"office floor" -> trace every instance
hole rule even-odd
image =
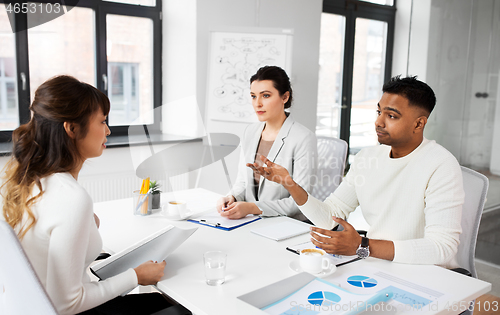
[[[479,259],[476,259],[476,269],[479,279],[492,283],[492,290],[488,293],[500,298],[500,266],[483,261]]]
[[[495,315],[499,313],[498,308],[496,305],[500,305],[500,298],[499,298],[492,295],[486,294],[476,299],[476,306],[474,310],[474,315]]]

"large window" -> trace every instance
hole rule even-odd
[[[376,144],[377,140],[374,126],[377,104],[381,96],[382,84],[390,78],[391,66],[395,11],[392,0],[369,1],[347,0],[324,0],[321,22],[320,49],[320,63],[318,93],[318,112],[316,134],[326,136],[336,137],[346,140],[349,144],[351,154],[356,153],[359,149]]]
[[[385,54],[387,42],[387,22],[361,18],[356,18],[356,24],[354,54],[353,83],[351,109],[351,122],[349,143],[352,149],[359,149],[370,146],[376,145],[378,142],[374,126],[378,101],[382,95],[381,89],[385,80]]]
[[[28,25],[39,25],[28,29],[28,35],[30,91],[31,100],[34,96],[34,93],[38,86],[48,79],[56,75],[63,74],[71,75],[82,81],[90,84],[96,86],[96,58],[94,20],[95,22],[95,11],[90,8],[83,8],[77,7],[69,11],[65,14],[49,22],[39,24],[45,15],[39,14],[32,14],[28,13]]]
[[[12,130],[30,119],[29,105],[38,86],[51,77],[62,74],[71,75],[100,89],[111,99],[111,109],[108,119],[113,135],[126,135],[129,126],[133,124],[147,125],[150,132],[159,132],[160,117],[154,115],[153,108],[161,106],[161,67],[152,66],[161,64],[161,1],[149,0],[94,0],[64,1],[78,6],[74,7],[60,5],[61,1],[46,1],[28,2],[25,9],[20,3],[15,4],[7,0],[0,0],[0,141],[9,141]]]
[[[111,110],[109,122],[111,126],[138,124],[153,124],[153,92],[151,88],[153,79],[152,71],[153,67],[153,53],[151,48],[153,44],[153,26],[151,20],[146,18],[112,15],[107,15],[107,49],[109,92],[111,103]]]
[[[111,104],[110,125],[124,125],[136,122],[140,117],[139,113],[141,111],[139,99],[139,64],[131,63],[109,63],[108,69],[109,79],[109,92],[108,94]],[[144,102],[145,108],[150,110],[148,102]],[[145,119],[151,117],[146,117],[147,115],[141,116]]]
[[[11,130],[19,126],[19,117],[17,91],[16,74],[15,41],[14,35],[11,30],[11,28],[4,6],[0,6],[0,130]]]
[[[339,138],[340,134],[340,112],[342,104],[341,96],[342,92],[342,80],[344,48],[345,26],[345,17],[340,15],[323,13],[321,17],[320,52],[319,60],[318,97],[317,122],[316,133],[321,136],[326,136]]]

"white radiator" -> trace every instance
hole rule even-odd
[[[141,188],[142,180],[135,175],[135,173],[129,173],[127,174],[120,173],[116,174],[108,174],[96,176],[80,176],[78,182],[85,188],[92,198],[94,202],[98,202],[126,198],[131,198],[133,190],[138,190]],[[168,181],[165,175],[152,179],[153,180],[157,180],[161,185],[160,190],[164,192],[189,189],[189,177],[188,170],[179,170],[171,175]]]

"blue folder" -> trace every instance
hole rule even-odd
[[[242,219],[232,220],[221,217],[219,218],[214,218],[214,216],[205,216],[195,219],[190,219],[186,221],[196,223],[202,225],[208,226],[227,231],[230,231],[239,227],[243,226],[261,219],[261,217],[257,216],[249,216]]]

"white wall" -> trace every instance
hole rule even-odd
[[[420,0],[416,1],[412,1],[412,6],[411,10],[412,14],[411,23],[410,44],[409,49],[409,55],[412,59],[408,66],[408,75],[417,75],[419,80],[427,83],[427,71],[428,51],[430,31],[430,22],[431,0]]]
[[[464,113],[467,85],[468,34],[470,26],[470,0],[445,0],[432,2],[431,10],[426,14],[430,16],[430,32],[427,40],[428,44],[428,62],[425,66],[427,73],[427,83],[434,89],[437,99],[437,104],[429,119],[426,129],[426,137],[435,140],[446,148],[462,163],[461,155],[464,124]],[[418,63],[419,55],[412,55],[409,63]]]
[[[292,79],[295,100],[292,112],[297,120],[314,131],[316,123],[316,101],[318,73],[320,17],[322,8],[322,0],[248,0],[242,1],[220,0],[209,1],[199,0],[168,1],[163,0],[163,88],[163,131],[167,133],[200,136],[205,133],[203,121],[205,105],[208,46],[208,30],[214,27],[241,27],[294,28],[294,42],[292,66],[294,75]],[[113,148],[106,150],[102,157],[88,162],[80,175],[82,179],[124,173],[134,174],[138,163],[149,156],[149,147],[132,147],[136,157],[133,159],[129,148]],[[220,162],[204,168],[201,173],[199,186],[224,194],[230,189],[222,164]],[[235,181],[239,153],[238,149],[225,159],[232,183]],[[198,174],[197,170],[189,173],[190,179],[190,187],[194,187]],[[155,153],[169,146],[168,145],[155,146]],[[186,156],[187,159],[198,157]],[[233,132],[229,129],[224,132]]]
[[[295,119],[309,128],[315,131],[318,81],[320,20],[322,9],[322,0],[210,0],[194,0],[172,1],[163,0],[163,53],[162,57],[163,83],[163,132],[199,136],[205,133],[202,117],[205,113],[206,78],[208,63],[208,37],[210,29],[224,27],[246,27],[289,28],[294,29],[292,64],[293,73],[292,80],[295,100],[292,109]],[[105,151],[102,157],[87,162],[80,176],[82,180],[98,176],[104,177],[116,174],[134,174],[137,163],[132,157],[129,148],[110,148]],[[220,162],[203,169],[201,176],[200,186],[225,194],[229,188],[223,168]],[[239,150],[237,150],[226,159],[232,182],[235,181]],[[190,186],[194,186],[198,173],[195,171],[190,173]],[[149,147],[133,148],[143,152],[142,159],[148,156]],[[0,157],[0,166],[7,161],[7,157]],[[169,146],[156,146],[155,151]],[[238,133],[230,128],[223,131]],[[186,155],[186,159],[195,158]]]
[[[413,10],[409,64],[410,74],[425,74],[425,80],[435,91],[437,98],[436,107],[430,117],[425,132],[426,138],[434,139],[454,154],[461,164],[476,168],[489,168],[491,160],[494,124],[494,115],[498,97],[497,89],[499,80],[498,74],[500,67],[498,52],[500,48],[497,39],[500,35],[498,28],[498,13],[500,9],[491,1],[449,0],[426,0],[424,1],[413,1]],[[476,98],[476,92],[488,92],[489,98]],[[417,40],[414,36],[415,32],[421,33],[426,29],[427,35]],[[418,25],[413,21],[421,21]]]
[[[197,45],[196,41],[197,35],[197,9],[196,0],[170,1],[163,0],[163,17],[162,70],[163,74],[162,101],[163,132],[169,134],[177,134],[190,137],[196,137],[206,134],[203,125],[203,120],[200,114],[196,96],[197,87],[196,82],[197,70],[196,65]]]
[[[391,76],[399,75],[406,76],[408,75],[407,71],[408,63],[408,52],[410,44],[410,27],[412,16],[411,17],[412,0],[397,0],[397,7],[395,19],[394,46]]]
[[[292,57],[292,87],[294,91],[294,101],[291,111],[294,119],[314,131],[316,124],[317,94],[318,85],[320,21],[322,9],[322,0],[316,0],[215,0],[197,0],[197,76],[196,80],[197,88],[197,98],[202,117],[205,117],[205,102],[207,81],[210,31],[215,29],[251,27],[294,29]],[[214,165],[204,168],[200,182],[200,186],[225,194],[230,188],[226,181],[223,167],[221,163],[215,163]],[[239,123],[226,123],[222,125],[211,127],[211,132],[228,132],[241,135],[246,125]],[[238,154],[236,152],[226,159],[233,183],[237,172]]]
[[[213,0],[209,1],[199,0],[197,9],[199,13],[197,21],[198,38],[197,43],[197,69],[198,73],[197,80],[197,96],[203,116],[205,114],[206,80],[208,69],[209,41],[209,34],[211,30],[225,28],[230,29],[234,27],[253,27],[293,29],[292,72],[291,80],[294,91],[294,102],[292,106],[292,113],[295,119],[314,131],[316,124],[317,91],[318,87],[320,22],[322,9],[322,0],[241,0],[237,1],[229,0]],[[235,131],[234,134],[240,134],[243,124],[229,124],[224,131]]]

